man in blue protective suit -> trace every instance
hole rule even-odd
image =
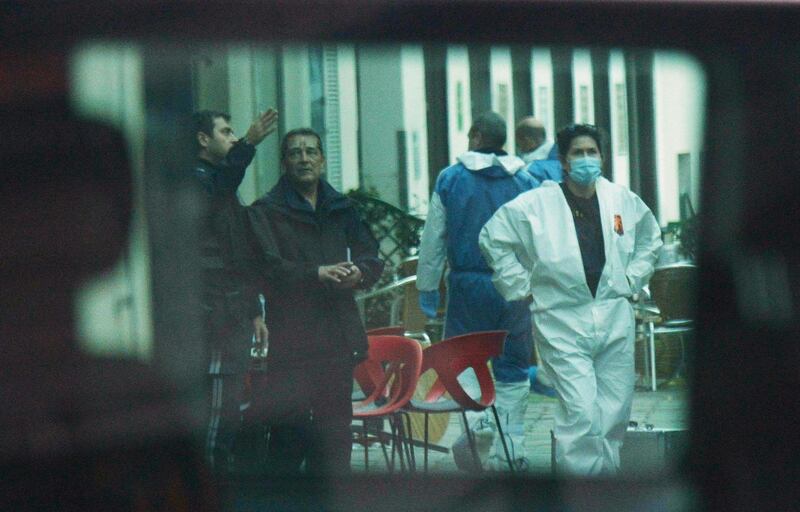
[[[634,388],[634,313],[629,299],[646,285],[653,272],[661,242],[660,228],[653,214],[641,199],[629,190],[602,177],[601,133],[592,125],[571,125],[559,132],[558,143],[566,180],[561,185],[548,180],[535,190],[522,194],[499,209],[480,232],[480,248],[494,270],[493,283],[507,300],[531,299],[531,315],[543,366],[553,380],[560,403],[555,415],[556,461],[559,471],[580,476],[616,474],[620,466],[619,453],[630,415]]]
[[[547,133],[543,123],[533,116],[528,116],[521,119],[517,124],[515,130],[515,142],[518,156],[526,163],[525,171],[533,176],[538,185],[548,180],[561,183],[563,172],[559,157],[557,144],[547,139]],[[536,365],[529,368],[532,390],[538,393],[553,397],[555,393],[550,379],[539,365],[540,358],[534,339],[534,348]]]
[[[521,119],[517,124],[515,130],[515,143],[517,151],[517,155],[524,161],[526,165],[536,160],[541,160],[548,159],[551,151],[554,145],[552,141],[548,141],[546,135],[546,130],[542,122],[532,116],[528,116]]]
[[[492,271],[482,256],[478,246],[478,236],[482,227],[498,208],[518,195],[535,187],[538,183],[524,171],[524,162],[515,156],[510,156],[502,149],[506,140],[506,121],[499,115],[491,111],[478,117],[470,129],[468,151],[460,156],[457,163],[443,170],[437,179],[420,245],[417,280],[421,307],[428,317],[435,318],[439,300],[439,284],[446,261],[449,267],[447,283],[448,295],[444,336],[448,337],[485,330],[509,330],[503,354],[491,362],[496,381],[497,405],[503,422],[504,431],[511,439],[512,456],[523,465],[524,418],[529,392],[528,370],[532,346],[530,315],[525,301],[507,302],[495,289],[491,280]],[[482,459],[488,456],[494,434],[493,429],[483,428],[476,423],[473,427],[477,434],[479,453]],[[479,394],[474,375],[465,373],[459,378],[469,394]],[[503,453],[498,437],[495,441],[495,455],[500,458]],[[454,455],[459,463],[457,450],[454,445]]]
[[[559,183],[563,181],[563,169],[558,154],[558,145],[554,144],[545,159],[531,161],[524,170],[528,173],[540,184],[547,180]]]

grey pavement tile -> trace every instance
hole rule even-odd
[[[685,429],[688,425],[688,391],[682,386],[664,386],[655,392],[637,390],[634,395],[631,419],[639,422],[650,423],[658,428],[677,429]],[[549,474],[551,467],[551,445],[550,432],[553,427],[553,417],[558,406],[558,400],[533,393],[530,395],[526,418],[526,438],[525,455],[528,459],[531,474]],[[441,473],[461,474],[455,464],[451,453],[429,452],[429,471]],[[449,447],[461,433],[462,427],[459,416],[451,414],[447,429],[437,444]],[[369,449],[370,472],[386,472],[387,468],[379,446],[375,445]],[[363,448],[354,445],[352,460],[353,471],[364,471]],[[415,448],[415,454],[418,471],[422,471],[423,452],[422,448]]]

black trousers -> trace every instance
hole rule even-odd
[[[205,448],[206,457],[212,468],[224,470],[232,460],[236,442],[236,438],[242,424],[241,419],[240,402],[245,376],[241,373],[234,374],[209,374],[209,409]]]
[[[350,428],[352,412],[351,400],[353,363],[348,360],[339,362],[325,362],[313,367],[293,368],[284,368],[268,365],[261,381],[253,386],[252,404],[246,420],[248,424],[269,423],[270,431],[266,467],[269,472],[279,474],[298,473],[305,461],[305,471],[310,474],[321,475],[343,474],[349,472],[352,441]]]

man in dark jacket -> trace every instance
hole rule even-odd
[[[194,113],[197,159],[193,175],[208,195],[209,201],[202,242],[203,294],[211,386],[209,423],[206,438],[206,455],[212,466],[221,471],[227,470],[232,462],[235,438],[240,426],[240,397],[250,357],[251,339],[254,332],[257,342],[267,342],[267,329],[261,312],[252,261],[246,234],[246,212],[237,195],[237,190],[260,142],[275,129],[278,114],[271,109],[258,116],[242,139],[237,139],[230,125],[230,116],[222,112],[206,110]]]
[[[383,263],[378,257],[378,245],[368,227],[359,217],[353,203],[321,178],[325,160],[320,136],[311,129],[302,128],[288,132],[281,143],[282,175],[274,188],[249,208],[250,218],[256,251],[262,259],[263,276],[269,284],[267,300],[271,308],[267,318],[271,339],[267,361],[265,398],[255,415],[265,417],[272,424],[268,454],[270,469],[278,473],[297,472],[304,460],[309,473],[341,473],[349,470],[351,446],[350,426],[351,416],[352,371],[355,363],[367,355],[367,340],[354,298],[354,289],[371,287],[382,274]]]

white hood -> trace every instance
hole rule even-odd
[[[478,171],[495,166],[499,166],[510,175],[513,175],[525,166],[525,162],[518,157],[510,155],[499,156],[493,153],[489,154],[469,151],[460,155],[457,160],[465,166],[469,171]]]

